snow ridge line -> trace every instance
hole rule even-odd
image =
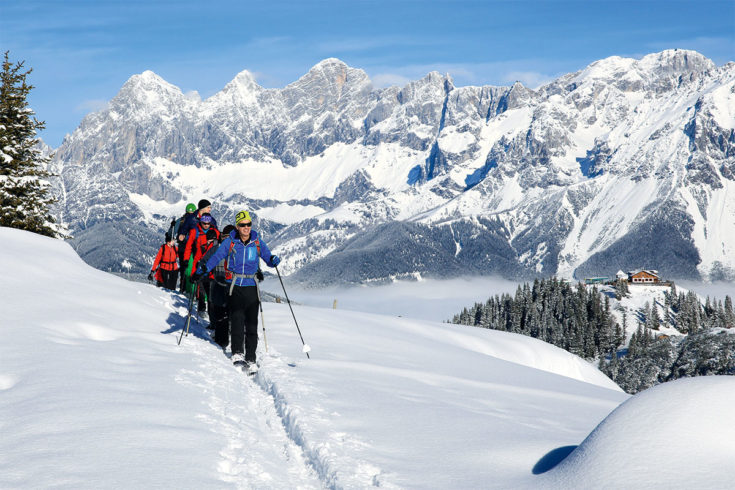
[[[325,487],[331,490],[339,490],[343,488],[338,481],[337,472],[331,468],[328,454],[313,446],[307,442],[297,416],[283,395],[272,380],[265,375],[262,369],[254,376],[255,383],[267,394],[273,398],[275,408],[287,435],[295,444],[301,448],[308,464],[313,468]]]

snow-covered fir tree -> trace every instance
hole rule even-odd
[[[33,69],[24,70],[24,62],[11,62],[7,50],[4,55],[0,77],[0,225],[21,229],[52,237],[62,237],[63,233],[48,209],[55,199],[50,195],[50,185],[47,179],[50,175],[46,168],[50,158],[42,156],[41,151],[38,147],[37,130],[44,128],[44,122],[37,120],[33,111],[28,105],[27,96],[34,87],[28,84],[26,77]]]

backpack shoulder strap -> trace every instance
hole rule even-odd
[[[234,246],[234,241],[230,236],[230,243],[228,252],[224,260],[224,267],[226,274],[226,279],[230,279],[232,276],[231,272],[228,267],[228,262],[233,250]]]

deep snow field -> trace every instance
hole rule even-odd
[[[184,297],[144,284],[130,282],[87,266],[66,243],[15,230],[0,227],[0,294],[4,311],[0,319],[0,488],[369,488],[719,488],[731,487],[735,472],[734,377],[693,378],[668,383],[629,397],[585,360],[537,340],[502,332],[440,323],[455,313],[454,300],[464,307],[499,291],[483,291],[462,301],[458,288],[447,283],[444,294],[425,286],[380,300],[372,296],[365,312],[356,310],[359,294],[333,304],[334,291],[325,292],[322,302],[293,293],[300,301],[322,303],[323,307],[295,305],[294,310],[311,353],[307,360],[287,304],[264,303],[268,353],[261,335],[259,374],[250,379],[235,369],[199,323],[193,322],[192,333],[176,346],[185,315]],[[428,306],[400,312],[395,305],[423,302]]]

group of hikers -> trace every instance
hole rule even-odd
[[[211,214],[211,202],[202,198],[196,207],[192,202],[186,205],[186,214],[174,222],[165,236],[165,242],[159,249],[148,278],[156,281],[160,287],[175,290],[178,278],[180,291],[193,296],[198,301],[198,315],[209,319],[209,328],[214,330],[214,340],[224,351],[230,343],[233,363],[242,366],[250,372],[257,371],[256,352],[258,341],[257,325],[260,302],[258,286],[256,282],[264,278],[259,266],[261,257],[269,267],[275,267],[281,262],[278,256],[272,254],[266,244],[252,227],[252,219],[249,211],[243,210],[237,213],[233,225],[229,224],[220,231],[217,222]]]

